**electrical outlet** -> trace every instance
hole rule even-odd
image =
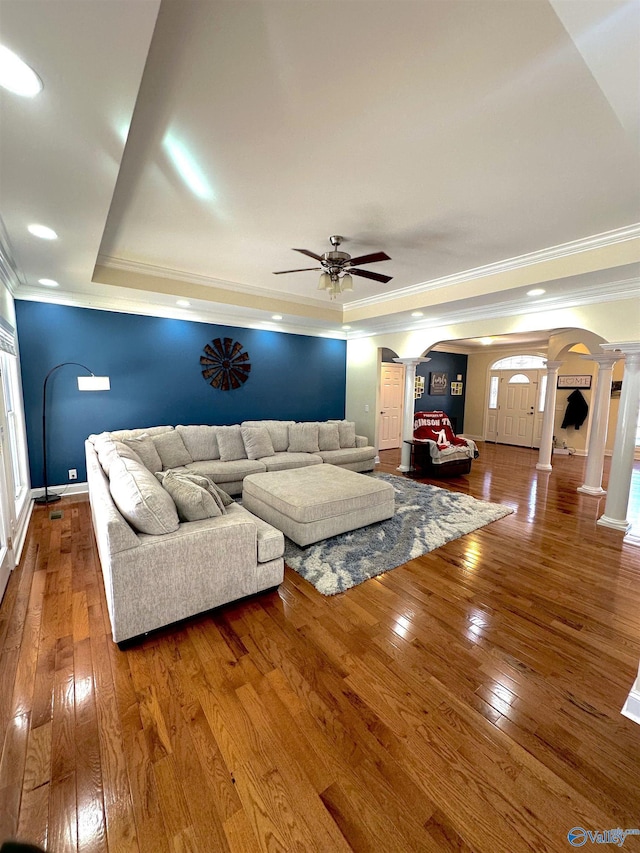
[[[77,478],[77,469],[69,469],[68,474],[69,481],[70,480],[76,480]]]

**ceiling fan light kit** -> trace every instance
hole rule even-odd
[[[317,289],[328,291],[331,299],[335,299],[339,293],[353,291],[353,279],[351,275],[355,275],[384,283],[390,281],[392,277],[378,273],[354,268],[358,264],[367,264],[391,259],[385,252],[377,252],[353,258],[346,252],[339,251],[339,247],[345,238],[336,234],[328,238],[334,250],[319,255],[307,249],[292,249],[315,259],[320,263],[319,267],[274,272],[276,275],[307,271],[321,271]]]

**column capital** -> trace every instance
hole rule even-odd
[[[412,365],[416,366],[422,363],[430,362],[431,358],[429,357],[410,357],[406,358],[402,357],[394,357],[393,361],[397,363],[403,364],[406,366]]]
[[[579,357],[582,359],[588,361],[594,361],[602,368],[609,366],[613,366],[614,363],[619,360],[624,359],[624,354],[612,353],[606,353],[602,354],[584,354]]]
[[[640,342],[636,341],[630,342],[622,342],[606,343],[600,344],[601,349],[608,351],[618,351],[627,356],[640,356]],[[621,354],[619,358],[623,357]]]
[[[564,362],[562,361],[549,361],[549,359],[546,363],[546,368],[548,372],[552,372],[557,371],[561,367]]]

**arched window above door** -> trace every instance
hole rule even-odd
[[[533,355],[518,355],[503,358],[497,361],[491,366],[491,370],[512,369],[544,369],[546,366],[546,359],[542,357]]]
[[[525,374],[517,373],[508,379],[509,384],[529,384],[530,380]]]

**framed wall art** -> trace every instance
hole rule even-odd
[[[592,375],[560,375],[557,380],[557,389],[590,389],[591,387]]]
[[[448,373],[444,372],[431,372],[430,374],[429,395],[446,395],[448,390]]]

